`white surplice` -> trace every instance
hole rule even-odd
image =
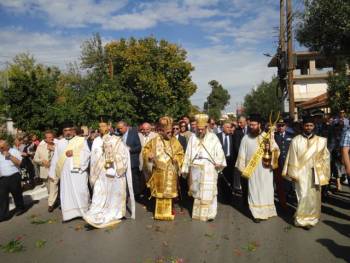
[[[127,193],[127,186],[129,192],[131,208],[131,217],[135,219],[135,204],[133,191],[129,150],[120,137],[114,136],[108,134],[103,137],[104,138],[98,137],[93,141],[91,157],[90,181],[93,183],[93,196],[91,205],[84,218],[88,223],[98,228],[103,228],[118,223],[121,218],[125,217],[126,213]],[[113,150],[111,152],[113,164],[113,169],[106,170],[105,165],[106,157],[104,145],[109,144]]]
[[[196,135],[192,135],[189,140],[185,155],[184,163],[181,171],[186,174],[189,173],[190,179],[189,185],[190,193],[194,199],[192,218],[204,221],[215,218],[217,213],[217,187],[218,171],[214,164],[221,166],[222,170],[226,165],[226,161],[224,152],[217,136],[213,133],[207,132],[202,141]]]
[[[78,217],[82,217],[86,211],[87,211],[90,197],[88,187],[88,176],[87,171],[90,159],[90,151],[86,141],[85,141],[80,153],[80,170],[72,172],[73,168],[73,157],[67,157],[64,162],[59,179],[56,175],[56,166],[62,154],[64,154],[69,143],[67,139],[63,138],[57,142],[50,166],[49,177],[55,181],[60,180],[60,198],[63,221],[66,221]]]
[[[330,176],[330,155],[327,146],[327,139],[316,135],[308,137],[304,135],[299,135],[294,137],[291,143],[286,160],[282,174],[295,181],[295,188],[298,201],[298,206],[295,215],[295,226],[315,226],[319,221],[321,213],[321,186],[328,184]]]
[[[256,168],[252,174],[248,181],[248,199],[249,207],[254,218],[259,219],[267,219],[277,215],[274,200],[273,173],[272,169],[268,168],[264,168],[261,159]],[[262,136],[262,135],[257,136],[259,137],[254,138],[248,135],[245,135],[242,140],[240,146],[239,152],[236,163],[236,166],[242,173],[245,168],[258,149]],[[278,147],[274,141],[271,146],[272,149]]]

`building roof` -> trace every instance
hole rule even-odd
[[[304,109],[304,110],[308,110],[318,108],[323,108],[328,107],[328,94],[327,92],[325,93],[313,98],[299,104],[298,107]]]
[[[318,52],[316,51],[296,51],[292,53],[295,58],[295,62],[296,64],[295,68],[298,69],[303,68],[308,61],[312,59],[316,60],[316,68],[323,68],[332,67],[335,65],[335,61],[331,59],[327,58]],[[275,54],[271,59],[269,63],[268,62],[268,67],[277,67],[277,54]]]

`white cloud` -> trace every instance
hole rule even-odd
[[[2,66],[4,66],[6,61],[11,61],[13,57],[19,53],[27,52],[33,55],[37,60],[37,61],[48,65],[52,65],[64,68],[70,62],[78,61],[80,54],[80,45],[85,38],[81,36],[74,37],[70,36],[65,36],[61,34],[51,33],[52,34],[33,32],[26,32],[20,28],[10,27],[12,28],[1,28],[0,33],[0,57]]]
[[[133,11],[123,12],[120,10],[128,5],[128,0],[101,0],[97,2],[94,0],[62,0],[58,1],[46,0],[0,0],[0,5],[10,11],[30,14],[34,16],[40,16],[46,19],[49,25],[70,28],[75,28],[84,27],[95,24],[105,29],[123,30],[126,29],[144,29],[153,27],[158,23],[163,22],[188,23],[194,19],[208,18],[218,14],[218,11],[210,7],[217,4],[218,0],[209,0],[159,1],[140,3],[136,3]]]
[[[243,48],[234,50],[229,46],[224,46],[217,45],[205,48],[189,49],[188,50],[189,61],[195,66],[195,70],[193,73],[193,81],[197,84],[198,88],[197,92],[191,97],[192,103],[201,107],[206,99],[210,92],[210,88],[208,84],[209,80],[217,80],[228,90],[231,96],[230,104],[226,110],[231,111],[236,108],[236,103],[240,103],[243,102],[244,96],[251,91],[252,88],[263,80],[270,81],[276,70],[267,68],[268,58],[264,57],[260,52]]]
[[[237,13],[228,14],[228,12],[220,16],[223,16],[215,20],[199,22],[199,25],[204,29],[209,32],[210,36],[207,39],[213,39],[216,44],[218,40],[231,39],[232,43],[239,45],[252,45],[256,44],[267,39],[272,39],[274,32],[274,27],[278,26],[279,16],[279,10],[271,6],[265,6],[263,9],[261,6],[257,6],[251,10],[246,8],[242,2],[242,7],[237,9]],[[239,19],[234,16],[238,14],[239,17],[245,15],[243,19]],[[248,6],[254,6],[251,2]]]
[[[158,2],[141,4],[137,9],[132,12],[124,14],[114,16],[103,24],[102,27],[106,29],[113,29],[117,30],[128,29],[144,29],[154,27],[156,24],[164,22],[170,22],[182,24],[186,24],[193,20],[200,19],[204,19],[212,17],[218,14],[220,12],[218,10],[214,9],[205,8],[200,5],[182,5],[178,2],[175,1],[171,2]]]

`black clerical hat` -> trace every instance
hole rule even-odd
[[[74,127],[74,123],[73,122],[69,120],[65,120],[61,125],[62,130],[63,129],[67,128],[71,128]]]
[[[304,124],[309,123],[313,123],[315,122],[315,118],[313,116],[307,115],[305,116],[303,116],[302,119],[302,123]]]
[[[262,121],[261,115],[259,114],[252,114],[250,115],[249,116],[249,121],[254,122],[256,122],[261,123]]]

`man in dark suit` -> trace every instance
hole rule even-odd
[[[223,169],[223,177],[218,179],[218,194],[220,199],[225,202],[230,202],[232,195],[233,176],[235,163],[234,162],[233,147],[232,124],[229,122],[225,122],[223,125],[223,131],[217,134],[217,135],[222,146],[223,150],[225,154],[227,166]]]
[[[128,126],[128,124],[124,121],[119,121],[117,124],[117,134],[122,137],[122,139],[129,149],[130,154],[131,168],[134,194],[136,199],[139,199],[143,197],[142,194],[145,188],[145,182],[143,182],[139,169],[139,155],[142,149],[140,140],[136,129]]]
[[[174,123],[173,126],[173,136],[176,137],[182,146],[184,152],[186,151],[187,145],[187,141],[185,137],[180,134],[180,127],[178,123]]]
[[[181,191],[180,195],[181,201],[181,205],[184,206],[185,206],[189,199],[188,194],[188,186],[187,179],[186,179],[181,176],[179,179],[179,183],[180,187],[179,191]],[[173,126],[173,136],[177,138],[181,145],[183,149],[184,153],[185,153],[187,146],[187,142],[186,137],[181,135],[180,132],[180,124],[178,123],[174,123]]]
[[[280,205],[283,209],[287,209],[286,200],[286,190],[290,191],[292,187],[290,182],[283,179],[282,174],[283,167],[286,159],[290,144],[293,138],[293,135],[287,131],[287,125],[286,120],[280,119],[277,124],[277,130],[274,135],[275,140],[280,150],[280,155],[278,161],[278,168],[274,170],[274,177],[275,183]]]
[[[248,125],[246,117],[242,116],[240,116],[238,120],[238,128],[235,132],[233,138],[233,161],[235,165],[237,158],[242,138],[247,134],[248,130]],[[243,201],[245,205],[248,205],[248,180],[245,178],[240,176],[238,169],[235,169],[234,176],[234,186],[237,190],[240,186],[242,190],[242,195]]]

